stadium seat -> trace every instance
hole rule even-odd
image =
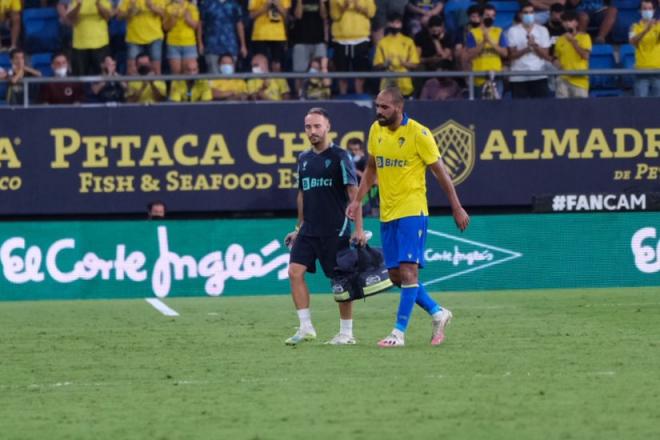
[[[604,90],[590,90],[589,95],[591,97],[617,97],[624,96],[625,94],[624,90],[618,89],[606,89],[608,90],[602,89]]]
[[[52,76],[53,74],[51,64],[53,53],[40,53],[38,54],[32,54],[30,58],[30,63],[32,67],[41,72],[43,76]]]
[[[593,46],[589,62],[590,69],[612,69],[616,67],[613,48],[608,44],[595,44]],[[613,89],[617,87],[617,76],[607,76],[600,75],[590,77],[591,89]]]
[[[23,11],[23,19],[24,47],[27,53],[54,52],[60,50],[60,27],[57,12],[55,8],[41,8],[39,9],[27,9]]]
[[[626,69],[634,69],[636,61],[635,56],[635,51],[634,46],[629,44],[620,46],[620,67]],[[629,89],[633,87],[634,81],[634,76],[630,75],[625,75],[622,79],[622,85],[625,89]]]
[[[0,52],[0,65],[3,69],[8,70],[11,66],[11,61],[9,56],[7,52]]]

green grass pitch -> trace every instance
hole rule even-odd
[[[428,317],[417,308],[413,316],[405,348],[384,350],[374,344],[391,330],[398,298],[397,294],[383,294],[355,305],[356,346],[336,347],[322,345],[339,329],[336,307],[329,295],[314,296],[312,314],[320,340],[293,348],[284,346],[283,340],[294,333],[297,320],[290,299],[285,296],[167,299],[166,303],[181,314],[175,318],[164,317],[143,300],[0,303],[0,438],[5,439],[557,439],[660,439],[660,288],[522,291],[433,294],[455,313],[444,345],[434,348],[429,345],[431,325]]]

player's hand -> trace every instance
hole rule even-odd
[[[357,213],[360,208],[361,210],[361,205],[359,201],[355,200],[351,202],[350,202],[346,210],[346,215],[349,219],[354,221]]]
[[[285,246],[286,246],[290,249],[292,248],[294,244],[298,234],[298,231],[293,231],[289,233],[285,236],[284,242]]]
[[[367,242],[367,238],[365,233],[363,229],[358,230],[356,229],[351,235],[351,237],[350,242],[355,245],[361,247],[363,247]]]
[[[466,211],[461,207],[453,210],[452,214],[453,214],[454,219],[457,226],[461,232],[465,230],[469,226],[470,219]]]

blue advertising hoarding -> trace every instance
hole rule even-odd
[[[149,107],[0,109],[0,215],[141,213],[148,200],[164,199],[172,210],[194,212],[286,210],[295,208],[297,154],[309,147],[303,128],[303,117],[314,103],[292,103],[156,106]],[[465,206],[530,206],[535,196],[571,193],[639,193],[660,191],[660,120],[656,117],[660,99],[553,100],[422,102],[405,103],[407,113],[431,129]],[[351,137],[366,138],[375,113],[371,107],[349,102],[324,103],[331,116],[333,140],[343,146]],[[446,206],[446,201],[437,184],[428,186],[431,206]]]

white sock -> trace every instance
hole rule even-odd
[[[340,319],[340,333],[345,335],[352,336],[353,332],[353,320],[351,319],[346,320],[342,319]]]
[[[431,315],[433,320],[435,321],[439,321],[441,318],[443,312],[442,308],[441,310]]]
[[[400,338],[400,339],[404,339],[404,337],[405,333],[400,330],[395,328],[394,330],[393,328],[392,334]]]
[[[307,309],[301,309],[297,310],[298,318],[299,316],[300,326],[301,328],[310,329],[314,328],[313,327],[311,320],[311,313],[309,308],[305,308]]]

